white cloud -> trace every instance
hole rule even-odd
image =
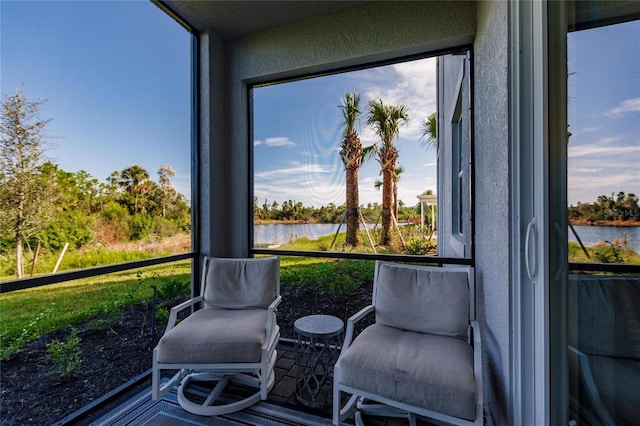
[[[286,177],[290,178],[291,176],[302,175],[331,173],[334,172],[334,168],[319,164],[302,164],[293,162],[290,167],[268,170],[253,174],[256,179],[277,179]]]
[[[296,143],[291,140],[287,137],[271,137],[264,140],[265,141],[259,140],[254,140],[254,146],[265,145],[269,147],[291,147],[296,146]]]
[[[577,202],[590,203],[594,202],[599,195],[609,195],[613,192],[639,193],[639,189],[638,173],[625,173],[621,171],[616,172],[611,169],[608,174],[602,174],[598,176],[589,175],[591,176],[568,174],[568,204],[573,205],[577,204]]]
[[[640,153],[640,145],[636,146],[606,146],[610,145],[608,142],[579,146],[569,146],[568,151],[568,157],[570,158],[588,156],[612,156],[636,154]]]
[[[634,99],[629,99],[622,102],[616,107],[609,111],[604,114],[611,118],[617,118],[628,112],[632,112],[636,111],[640,112],[640,98],[632,98]]]
[[[436,111],[436,57],[395,64],[383,70],[373,70],[370,75],[372,83],[365,90],[362,96],[363,109],[367,109],[369,101],[382,99],[385,104],[395,104],[400,103],[408,106],[409,123],[400,129],[400,138],[416,140],[422,135],[421,124],[426,117]],[[370,128],[362,129],[360,136],[365,146],[378,142],[379,138]]]

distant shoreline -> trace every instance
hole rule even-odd
[[[284,224],[318,224],[323,223],[317,220],[254,220],[254,225],[263,225]]]
[[[634,220],[635,221],[627,220],[616,220],[612,221],[602,220],[591,221],[587,219],[578,219],[576,220],[571,220],[571,224],[575,226],[598,226],[621,227],[631,227],[640,226],[640,221]]]

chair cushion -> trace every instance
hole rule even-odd
[[[381,263],[378,270],[375,299],[376,322],[381,324],[417,332],[466,338],[469,321],[469,311],[470,299],[467,272],[452,270],[428,270],[404,265]]]
[[[229,310],[209,308],[197,311],[178,324],[161,338],[157,346],[158,352],[158,361],[162,363],[170,363],[187,364],[218,363],[259,362],[261,358],[261,349],[265,341],[266,336],[267,310]]]
[[[205,279],[204,300],[206,307],[215,307],[233,309],[243,309],[266,308],[274,301],[278,294],[279,274],[279,258],[275,257],[270,258],[248,259],[231,259],[211,258]]]
[[[640,393],[638,389],[640,382],[640,361],[629,359],[600,356],[587,356],[589,365],[598,393],[617,425],[635,425],[640,417]]]
[[[374,324],[366,328],[339,359],[335,367],[335,380],[344,385],[407,404],[470,420],[475,418],[476,385],[473,368],[473,349],[466,341],[456,338],[406,331],[378,324]]]

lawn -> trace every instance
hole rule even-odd
[[[157,287],[159,300],[173,299],[180,293],[184,295],[189,293],[191,262],[187,260],[168,264],[18,291],[0,294],[0,358],[5,359],[17,351],[26,343],[48,333],[89,320],[96,320],[96,326],[106,318],[118,316],[124,307],[142,303],[151,303],[153,296],[153,286]],[[364,283],[372,280],[374,263],[370,261],[324,259],[319,258],[281,257],[281,285],[306,287],[333,293],[340,297],[347,297],[352,294]],[[316,240],[316,246],[310,246],[303,242],[310,250],[318,249]],[[166,311],[159,314],[166,315]]]
[[[163,265],[117,273],[1,294],[0,299],[0,358],[4,359],[12,354],[26,343],[50,332],[88,320],[116,316],[125,307],[140,303],[150,303],[153,298],[153,286],[157,287],[161,295],[175,288],[189,288],[191,262],[187,260]]]

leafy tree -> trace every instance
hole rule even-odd
[[[44,153],[46,127],[51,120],[39,119],[39,111],[43,101],[29,99],[19,90],[15,95],[5,96],[1,106],[0,131],[0,235],[12,235],[16,250],[16,278],[23,278],[23,243],[36,235],[47,226],[56,192],[52,186],[54,181],[44,166],[46,159]]]
[[[68,210],[62,210],[56,219],[50,222],[48,226],[40,233],[39,238],[42,242],[44,246],[56,251],[62,249],[67,242],[74,248],[79,248],[92,240],[92,234],[87,220],[87,216],[78,210]]]
[[[162,209],[162,217],[166,217],[166,213],[167,205],[172,204],[176,197],[177,193],[171,181],[171,178],[176,176],[176,173],[169,164],[164,164],[158,169],[159,181],[159,187],[161,196],[159,201]]]
[[[391,241],[391,231],[392,223],[391,210],[393,206],[393,181],[395,177],[396,164],[398,157],[398,151],[393,142],[398,138],[399,134],[400,125],[405,123],[409,120],[408,109],[405,105],[400,104],[396,105],[385,105],[381,100],[369,102],[369,114],[367,122],[381,139],[381,146],[376,148],[377,154],[377,159],[380,164],[383,178],[382,205],[382,231],[380,245],[389,245]]]
[[[345,168],[346,186],[346,244],[352,246],[357,246],[360,242],[359,224],[360,224],[358,208],[359,208],[358,173],[359,169],[362,163],[363,155],[363,148],[354,126],[356,121],[361,113],[359,106],[360,96],[355,93],[346,93],[341,106],[343,117],[344,130],[340,153],[341,158]]]

